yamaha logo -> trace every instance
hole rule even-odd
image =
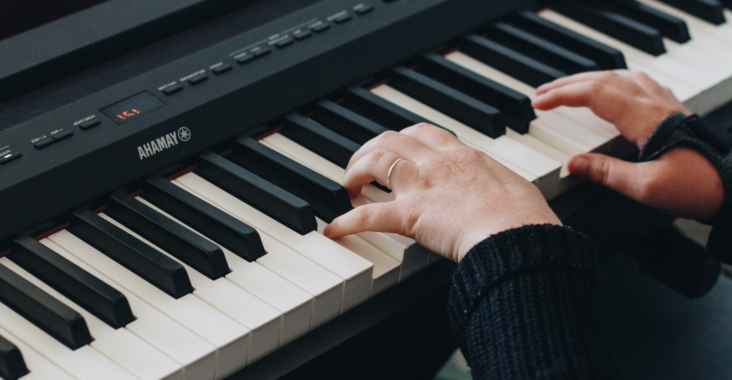
[[[191,131],[186,127],[180,127],[178,131],[178,136],[181,141],[186,142],[190,140],[191,136]]]
[[[193,135],[188,127],[180,127],[177,132],[172,132],[142,145],[137,147],[138,153],[140,160],[148,158],[167,149],[169,149],[178,145],[180,141],[185,142],[189,141]]]

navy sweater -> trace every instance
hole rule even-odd
[[[448,311],[453,331],[470,366],[474,379],[508,380],[541,379],[611,379],[619,377],[598,315],[595,252],[586,236],[567,227],[544,225],[529,226],[500,233],[481,242],[466,255],[455,272],[449,300]],[[676,147],[690,147],[702,153],[719,171],[724,187],[724,203],[717,217],[711,223],[715,224],[708,246],[709,253],[724,263],[732,264],[732,173],[732,134],[708,125],[699,117],[674,114],[662,122],[650,136],[639,155],[639,161],[649,161]]]
[[[594,249],[588,239],[582,234],[567,227],[545,226],[529,226],[503,232],[487,239],[475,246],[460,263],[454,275],[448,310],[453,329],[475,379],[504,380],[543,379],[613,379],[616,373],[615,366],[605,338],[598,312],[596,297],[597,278]]]

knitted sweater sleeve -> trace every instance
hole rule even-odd
[[[604,335],[596,302],[596,266],[593,247],[584,235],[570,228],[548,225],[541,226],[535,225],[507,231],[488,238],[474,247],[460,263],[454,275],[449,301],[448,311],[453,331],[470,366],[474,379],[511,380],[534,379],[610,379],[616,377],[616,369]]]
[[[694,149],[708,159],[717,170],[721,178],[724,190],[724,202],[717,216],[711,221],[702,221],[713,225],[707,248],[710,254],[717,259],[728,264],[732,264],[732,149],[732,134],[724,129],[713,126],[697,115],[686,116],[677,112],[661,122],[648,138],[639,155],[639,161],[652,161],[672,149],[679,147],[686,147]]]

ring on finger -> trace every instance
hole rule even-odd
[[[398,158],[391,166],[388,171],[386,181],[386,185],[389,190],[392,190],[390,186],[390,178],[392,174],[393,170],[397,164],[401,161],[402,161],[402,158]]]

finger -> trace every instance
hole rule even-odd
[[[360,194],[363,186],[375,181],[386,187],[389,169],[393,169],[387,185],[396,193],[407,188],[412,181],[414,175],[418,173],[419,168],[413,162],[406,160],[400,161],[395,165],[400,156],[391,151],[383,149],[377,149],[372,151],[358,160],[346,170],[343,184],[352,198]]]
[[[420,123],[413,126],[403,129],[401,133],[414,138],[420,141],[431,148],[441,150],[454,148],[458,146],[464,145],[456,136],[446,130],[427,123]]]
[[[600,154],[583,154],[574,157],[569,161],[568,168],[570,173],[595,183],[601,184],[613,190],[630,198],[640,202],[644,200],[646,187],[644,182],[648,179],[649,169],[648,163],[632,163]]]
[[[417,163],[421,157],[429,156],[431,152],[430,148],[420,141],[410,136],[394,131],[387,131],[367,142],[352,156],[347,169],[362,157],[377,149],[389,150],[393,152],[399,152],[400,157]]]
[[[349,235],[368,231],[390,233],[399,233],[406,230],[406,226],[403,226],[403,219],[398,202],[381,203],[369,204],[358,207],[337,218],[324,229],[324,235],[329,238],[334,239]]]
[[[630,95],[635,95],[644,90],[641,87],[625,76],[619,75],[619,70],[613,71],[587,72],[561,78],[541,86],[537,90],[537,95],[540,96],[558,88],[577,83],[588,82],[599,82],[616,88]]]
[[[635,105],[636,105],[632,98],[616,88],[604,84],[599,82],[579,82],[555,89],[535,99],[532,103],[533,107],[540,110],[550,110],[561,106],[578,107],[588,107],[599,117],[617,125],[618,120],[628,114],[628,110],[632,110]]]

